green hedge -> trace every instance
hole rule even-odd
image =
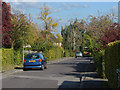
[[[105,73],[104,60],[104,54],[105,50],[102,50],[98,52],[93,54],[94,60],[95,63],[98,76],[103,77],[101,78],[105,78]]]
[[[18,65],[22,63],[22,53],[21,55],[20,51],[16,51],[12,49],[8,49],[2,48],[2,71],[4,71],[14,68],[15,65]]]
[[[70,53],[69,50],[66,49],[64,53],[64,57],[70,57]]]
[[[65,57],[75,57],[75,52],[74,54],[72,50],[69,50],[65,49],[64,56]]]
[[[64,53],[64,49],[61,47],[57,47],[53,48],[49,49],[51,50],[47,50],[43,52],[44,57],[47,57],[47,60],[51,60],[55,59],[62,58]]]
[[[105,70],[106,76],[108,79],[108,83],[111,88],[115,88],[117,85],[117,81],[116,83],[117,79],[116,74],[116,69],[119,68],[120,68],[120,41],[115,41],[117,42],[112,42],[107,45],[105,49]]]

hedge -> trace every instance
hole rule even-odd
[[[61,47],[56,47],[52,48],[49,50],[44,51],[43,53],[44,57],[47,57],[47,60],[51,60],[58,59],[64,57],[74,57],[75,55],[72,51],[66,50],[68,49],[65,50]]]
[[[117,82],[116,69],[120,68],[120,41],[115,41],[117,42],[112,42],[107,45],[105,49],[105,73],[108,80],[108,83],[111,88],[116,88],[117,84]]]
[[[19,65],[22,64],[22,53],[21,55],[20,51],[16,51],[12,49],[8,49],[2,48],[2,71],[4,71],[14,68],[15,65]]]
[[[64,53],[64,57],[69,57],[70,55],[70,54],[69,50],[66,49]]]
[[[99,77],[105,78],[105,73],[104,60],[104,54],[105,50],[100,50],[99,52],[95,53],[94,52],[93,58],[94,56],[94,61],[96,66],[96,70]]]
[[[51,60],[55,59],[62,58],[64,53],[64,49],[61,47],[57,47],[53,48],[49,49],[51,50],[47,50],[43,52],[44,57],[47,57],[47,60]]]

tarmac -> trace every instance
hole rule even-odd
[[[103,88],[101,89],[106,88],[108,88],[107,82],[109,81],[106,79],[98,78],[97,76],[97,72],[93,71],[95,72],[91,72],[88,70],[88,73],[86,69],[86,72],[84,72],[84,73],[79,76],[81,76],[80,79],[80,90],[84,89],[93,88]],[[2,74],[2,78],[0,78],[1,79],[5,78],[6,77],[15,73],[18,73],[23,71],[21,68],[23,67],[16,67],[16,69],[14,69],[4,72],[5,73],[0,73],[1,76]],[[66,57],[64,58],[51,61],[46,62],[48,63],[48,65],[54,63],[63,61],[67,59],[69,59],[67,58]],[[90,66],[92,67],[84,67],[87,69],[92,69],[94,66]],[[92,59],[89,63],[92,64],[90,63],[94,63]],[[69,58],[70,59],[74,58],[73,57],[69,57]]]

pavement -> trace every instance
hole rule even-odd
[[[100,78],[99,77],[97,74],[96,70],[95,69],[95,65],[93,60],[92,59],[89,63],[89,65],[85,67],[86,69],[86,70],[82,75],[80,86],[80,88],[81,90],[84,89],[93,89],[97,88],[101,89],[99,88],[104,89],[109,88],[108,85],[107,81],[108,83],[108,79],[104,79]]]
[[[31,70],[23,72],[22,67],[19,67],[13,70],[7,71],[3,73],[2,74],[2,87],[5,88],[59,88],[57,89],[62,90],[65,88],[77,88],[73,90],[79,89],[81,90],[85,88],[105,88],[107,83],[107,79],[102,79],[97,77],[97,74],[95,70],[95,66],[93,60],[92,60],[93,58],[84,57],[80,58],[68,57],[70,58],[65,58],[59,59],[52,61],[48,61],[48,69],[43,71],[35,70]]]

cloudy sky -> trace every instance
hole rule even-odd
[[[118,15],[118,2],[38,2],[36,1],[38,0],[33,0],[37,2],[25,2],[23,1],[25,0],[21,0],[24,2],[16,2],[18,1],[16,0],[12,1],[14,2],[10,2],[10,4],[12,8],[21,10],[23,13],[28,15],[30,13],[32,17],[33,22],[36,23],[42,28],[42,27],[44,23],[43,23],[39,20],[36,18],[38,17],[40,12],[40,8],[45,4],[49,7],[52,14],[50,15],[55,19],[53,20],[62,19],[59,22],[58,30],[59,34],[61,30],[61,26],[68,25],[70,20],[72,20],[76,18],[81,19],[85,19],[89,16],[88,15],[98,16],[98,10],[100,15],[105,14],[115,13],[113,14]]]

